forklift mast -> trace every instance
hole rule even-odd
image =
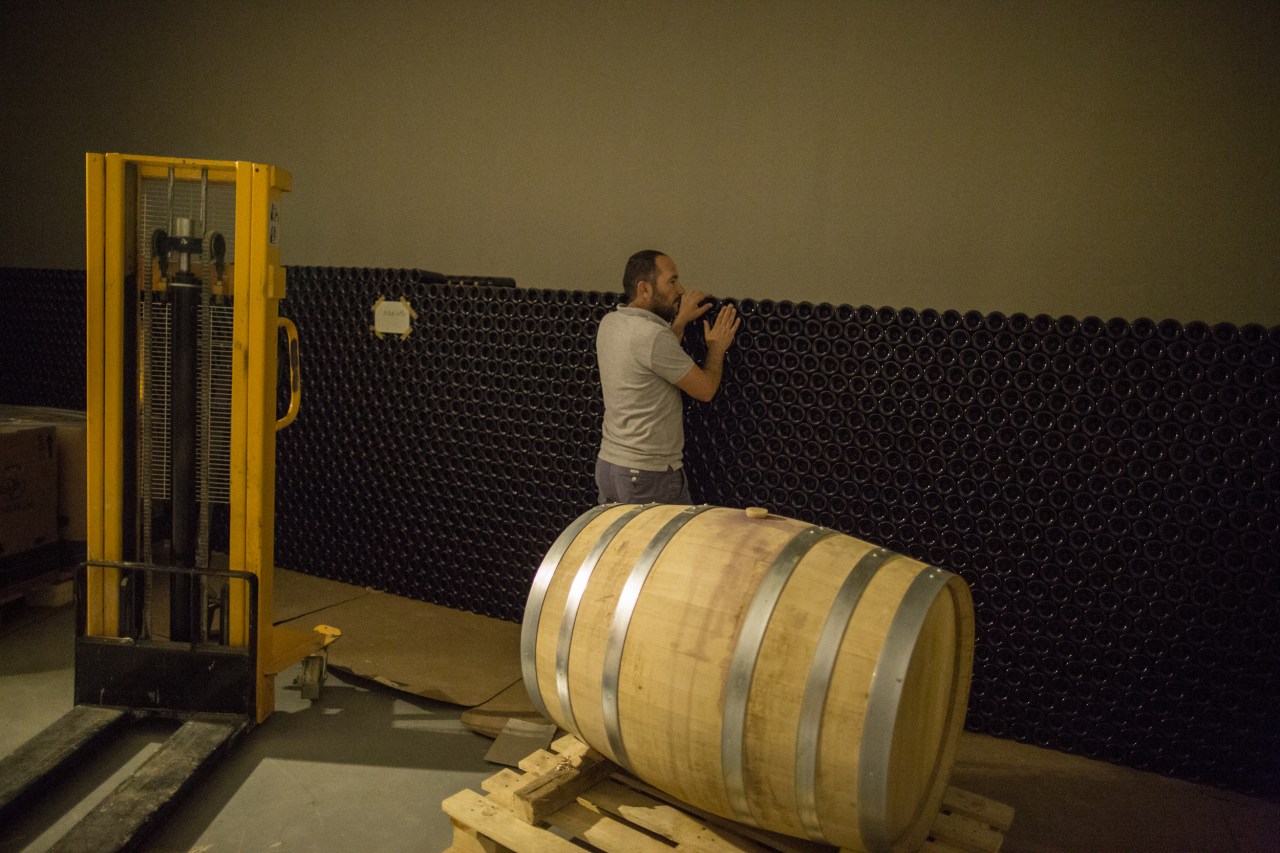
[[[76,662],[76,702],[171,713],[207,712],[243,714],[251,724],[263,721],[274,708],[274,674],[313,651],[318,639],[272,628],[275,432],[296,417],[300,398],[297,332],[277,311],[285,292],[285,271],[280,263],[280,203],[291,186],[291,174],[270,165],[91,153],[86,158],[87,307],[88,553]],[[275,384],[281,323],[288,335],[292,391],[289,412],[277,422]],[[166,589],[169,607],[156,609],[153,597]]]
[[[0,819],[9,816],[130,722],[161,716],[181,723],[162,746],[51,848],[55,851],[126,849],[146,832],[213,759],[274,710],[275,675],[302,660],[301,695],[314,700],[324,679],[326,648],[341,632],[323,625],[304,631],[273,624],[275,434],[298,416],[301,394],[297,329],[277,313],[287,282],[279,253],[281,197],[292,186],[289,172],[264,164],[89,153],[86,157],[86,245],[88,557],[76,577],[75,707],[0,762]],[[282,329],[289,375],[289,409],[278,418],[276,388]]]

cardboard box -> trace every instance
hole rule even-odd
[[[18,421],[0,422],[0,557],[19,553],[57,541],[57,458],[54,427]]]
[[[0,423],[20,421],[53,426],[58,459],[57,494],[59,537],[64,541],[83,542],[87,540],[87,498],[86,421],[84,411],[45,407],[0,405]]]

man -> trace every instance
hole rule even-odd
[[[662,252],[647,250],[635,253],[627,262],[623,282],[626,303],[604,317],[598,329],[596,348],[605,409],[601,445],[595,471],[599,503],[692,503],[682,463],[684,436],[680,391],[704,403],[712,399],[720,386],[725,355],[741,323],[732,305],[722,307],[713,326],[703,320],[708,355],[700,368],[679,344],[687,325],[712,309],[704,292],[692,291],[685,295],[675,263]]]

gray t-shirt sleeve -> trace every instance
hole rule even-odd
[[[650,363],[646,366],[659,376],[674,385],[684,378],[694,364],[693,359],[682,349],[673,332],[663,331],[655,336],[650,354]]]

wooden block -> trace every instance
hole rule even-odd
[[[555,766],[548,772],[538,774],[512,792],[512,810],[515,815],[531,825],[540,822],[553,812],[574,801],[578,794],[607,778],[618,768],[598,753],[590,750],[580,756],[560,756]]]
[[[592,752],[591,748],[572,734],[565,734],[554,741],[551,745],[552,750],[558,754],[573,757],[586,755]]]
[[[464,790],[446,799],[441,806],[445,812],[458,823],[517,853],[583,853],[581,848],[550,833],[521,821],[508,811],[489,801],[474,791]]]
[[[524,758],[518,763],[518,767],[527,773],[534,774],[539,774],[551,772],[557,767],[560,761],[560,756],[544,750],[537,750]]]

